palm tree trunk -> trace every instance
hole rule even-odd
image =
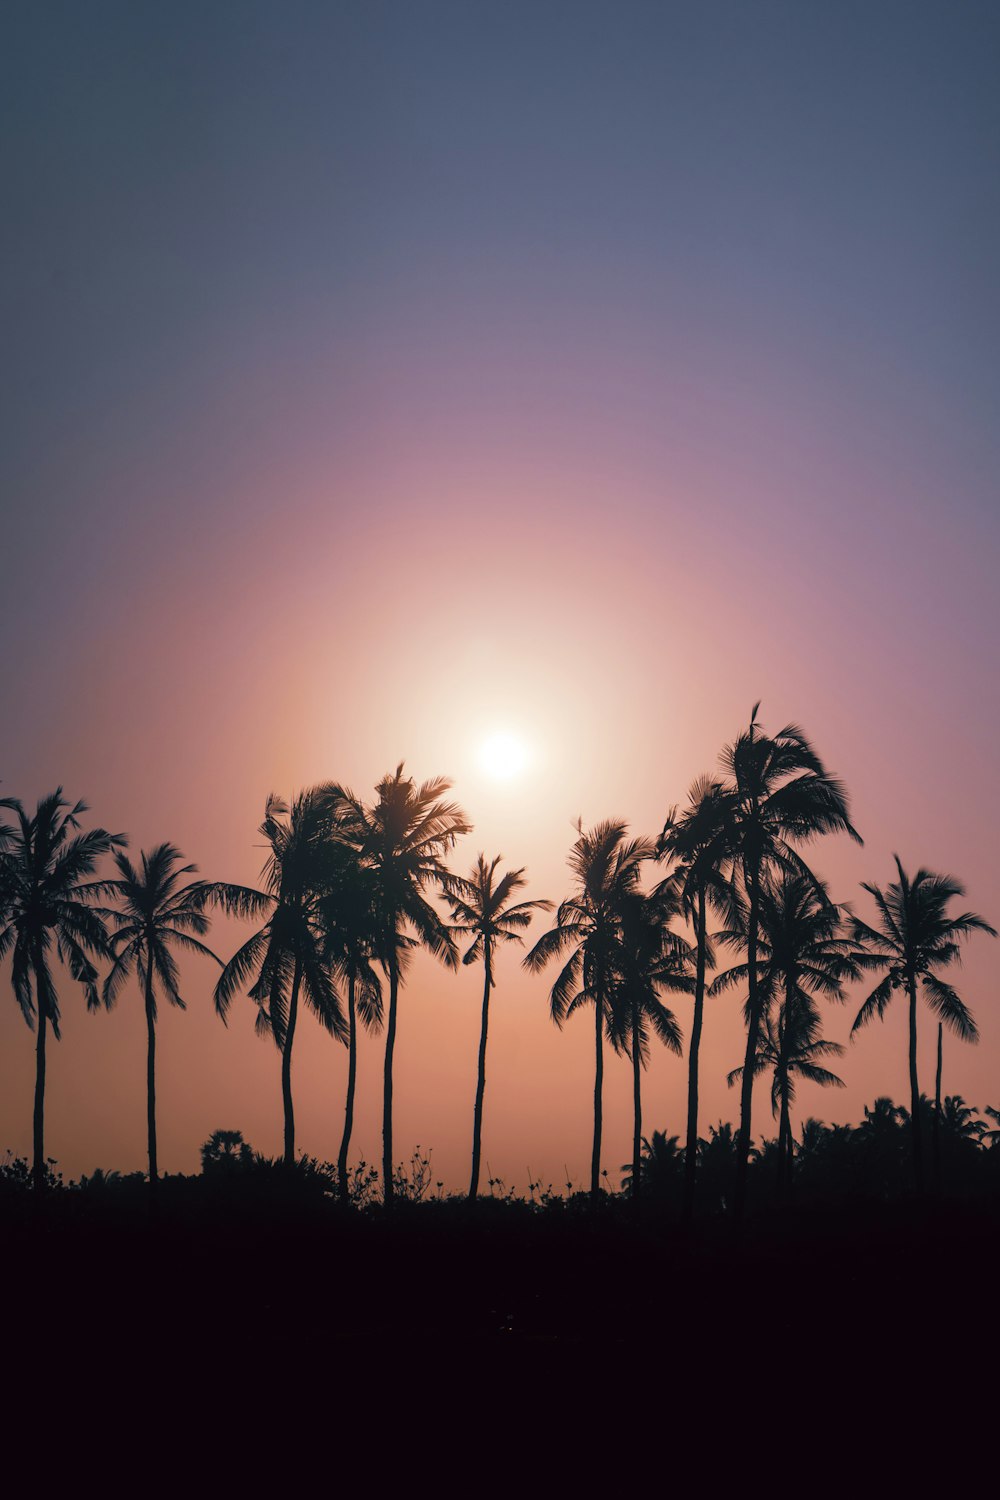
[[[393,1149],[392,1126],[393,1086],[393,1058],[396,1029],[398,986],[398,970],[396,953],[394,949],[389,962],[390,990],[384,1065],[383,1110],[383,1201],[388,1206],[393,1200]]]
[[[741,1089],[741,1113],[738,1139],[734,1199],[734,1215],[738,1223],[742,1219],[745,1206],[746,1184],[751,1137],[753,1080],[760,1019],[757,966],[759,894],[759,870],[756,860],[750,859],[745,866],[749,895],[748,933],[747,937],[749,1008],[746,1047]]]
[[[291,1085],[291,1069],[292,1047],[297,1017],[298,1000],[301,977],[301,963],[297,956],[295,963],[287,1023],[282,1056],[282,1088],[284,1112],[284,1164],[290,1166],[294,1164],[295,1156],[295,1133],[294,1112]]]
[[[633,1001],[632,1012],[632,1053],[633,1075],[633,1107],[634,1117],[632,1179],[631,1195],[634,1200],[639,1200],[641,1186],[641,1142],[642,1120],[641,1093],[641,1054],[639,1044],[639,1025],[638,1008]]]
[[[45,993],[36,962],[36,994],[38,1002],[38,1024],[36,1046],[36,1074],[33,1111],[33,1160],[32,1177],[34,1190],[40,1193],[46,1186],[46,1169],[44,1143],[44,1103],[46,1068],[47,1013],[43,997]]]
[[[486,1064],[489,1000],[492,981],[490,945],[484,938],[484,962],[485,974],[481,1031],[478,1062],[478,1078],[474,1114],[472,1164],[469,1199],[474,1202],[477,1196],[480,1171],[482,1124],[486,1076]]]
[[[943,1050],[943,1023],[939,1020],[937,1039],[937,1057],[935,1095],[935,1108],[933,1124],[933,1147],[935,1186],[940,1190],[941,1172],[940,1145],[940,1127],[942,1115],[942,1072]]]
[[[911,1099],[911,1121],[913,1162],[915,1187],[918,1194],[923,1191],[923,1173],[920,1116],[920,1099],[917,1066],[917,999],[915,975],[911,972],[908,976],[909,1014],[909,1072]]]
[[[706,971],[706,894],[703,885],[698,892],[696,979],[693,1020],[689,1051],[689,1067],[686,1152],[682,1215],[684,1222],[690,1222],[693,1215],[695,1191],[698,1138],[698,1115],[699,1057],[703,1020]]]
[[[778,1173],[779,1191],[782,1196],[788,1196],[791,1190],[793,1145],[788,1094],[788,1078],[786,1071],[782,1078],[779,1133]]]
[[[340,1200],[346,1203],[349,1197],[347,1172],[349,1147],[353,1128],[353,1118],[356,1083],[357,1053],[356,980],[353,968],[349,976],[348,992],[349,1034],[349,1060],[344,1129],[338,1159],[338,1179]]]
[[[777,1080],[780,1109],[778,1148],[778,1180],[779,1198],[791,1189],[791,1169],[792,1141],[790,1121],[789,1094],[790,1090],[789,1061],[795,1006],[795,985],[797,981],[797,973],[794,969],[786,974],[783,1015],[780,1027],[780,1043],[777,1070]]]
[[[603,1014],[599,996],[595,996],[596,1034],[594,1107],[594,1129],[591,1174],[591,1196],[596,1201],[600,1191],[600,1168],[603,1115],[602,1104],[603,1078]]]
[[[147,1132],[148,1170],[151,1200],[155,1198],[158,1178],[157,1157],[155,1086],[155,1047],[156,1043],[152,975],[152,964],[148,960],[145,980],[145,1010],[147,1030]]]

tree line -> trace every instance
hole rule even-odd
[[[568,859],[570,890],[559,903],[525,898],[526,872],[481,854],[466,877],[448,869],[447,857],[472,826],[442,776],[417,785],[402,764],[379,781],[369,802],[336,781],[316,785],[287,803],[272,794],[259,829],[268,851],[257,887],[207,880],[168,842],[129,859],[126,836],[81,825],[87,806],[67,803],[60,787],[29,813],[15,797],[0,800],[0,957],[9,956],[13,994],[36,1038],[32,1181],[38,1191],[45,1185],[44,1114],[47,1033],[59,1038],[58,964],[82,988],[88,1009],[111,1008],[128,980],[135,981],[145,1009],[148,1181],[154,1200],[159,1176],[156,1137],[156,1025],[158,1000],[183,1008],[176,954],[195,951],[220,966],[213,1003],[223,1023],[240,993],[255,1003],[257,1032],[279,1050],[286,1164],[296,1162],[292,1059],[299,1012],[305,1006],[349,1053],[344,1125],[337,1165],[338,1194],[347,1201],[360,1031],[383,1033],[382,1196],[393,1198],[393,1080],[398,1007],[415,950],[424,949],[448,967],[482,963],[483,991],[468,1196],[475,1200],[480,1184],[490,1003],[499,946],[522,942],[536,914],[556,915],[522,960],[533,974],[559,964],[548,997],[555,1024],[590,1006],[594,1016],[594,1118],[589,1191],[600,1194],[605,1048],[629,1060],[633,1082],[633,1149],[628,1190],[637,1197],[649,1175],[650,1144],[642,1136],[642,1074],[654,1040],[682,1055],[684,1035],[668,1000],[676,993],[692,995],[682,1196],[684,1218],[693,1214],[699,1167],[699,1058],[707,998],[734,988],[742,994],[746,1039],[743,1062],[728,1077],[741,1093],[732,1202],[737,1219],[744,1210],[755,1081],[770,1073],[777,1182],[790,1191],[796,1146],[791,1117],[797,1080],[842,1087],[830,1065],[844,1049],[823,1037],[821,1001],[844,1001],[847,986],[872,973],[877,981],[856,1014],[851,1035],[883,1015],[898,990],[908,1004],[909,1140],[914,1187],[924,1188],[926,1118],[917,1071],[918,994],[937,1018],[938,1061],[932,1132],[941,1118],[942,1028],[971,1043],[979,1038],[972,1012],[946,977],[971,933],[996,931],[977,913],[950,909],[965,892],[957,879],[921,868],[911,875],[895,855],[896,877],[884,887],[864,883],[871,919],[834,900],[801,851],[822,836],[840,834],[862,841],[850,820],[847,793],[794,723],[768,735],[759,722],[757,704],[746,727],[720,753],[720,772],[695,781],[684,806],[670,808],[658,838],[633,837],[621,819],[578,828]],[[205,943],[213,910],[253,923],[256,929],[226,962]]]

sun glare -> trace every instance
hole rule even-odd
[[[527,749],[523,741],[516,735],[508,731],[496,731],[488,736],[480,745],[479,760],[482,768],[491,778],[506,780],[518,775],[527,764],[528,756]]]

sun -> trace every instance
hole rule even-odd
[[[491,777],[498,780],[509,780],[523,771],[528,761],[528,751],[524,741],[517,735],[507,730],[499,730],[491,733],[482,741],[479,752],[479,762],[483,770]]]

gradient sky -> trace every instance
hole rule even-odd
[[[848,786],[865,849],[828,839],[813,854],[839,900],[892,875],[891,854],[960,875],[976,910],[1000,918],[997,842],[1000,243],[1000,13],[992,3],[586,3],[95,4],[7,4],[0,19],[3,211],[0,316],[4,791],[31,801],[58,783],[138,848],[170,838],[212,878],[254,879],[264,795],[335,777],[364,793],[402,757],[417,778],[447,772],[476,827],[455,860],[464,870],[480,847],[528,867],[531,895],[564,896],[572,820],[621,816],[650,834],[761,698],[766,727],[797,719]],[[512,949],[501,959],[492,1028],[483,1156],[507,1182],[585,1180],[590,1148],[593,1034],[585,1017],[554,1030],[544,981],[521,975]],[[189,1013],[163,1015],[158,1053],[161,1167],[189,1171],[214,1127],[240,1128],[259,1150],[281,1148],[278,1053],[254,1037],[252,1003],[237,1004],[228,1032],[211,1014],[211,967],[185,969]],[[63,1043],[50,1049],[47,1147],[66,1173],[144,1166],[144,1029],[138,995],[126,991],[113,1015],[88,1016],[67,978]],[[396,1152],[433,1147],[435,1175],[460,1188],[468,1172],[481,973],[450,974],[424,960],[402,998],[396,1056]],[[985,937],[972,942],[960,986],[982,1025],[978,1049],[946,1040],[945,1091],[1000,1105],[998,954]],[[878,1093],[907,1097],[903,1009],[851,1046],[840,1094],[802,1086],[797,1114],[855,1120]],[[297,1036],[294,1074],[300,1148],[336,1157],[347,1055],[309,1021]],[[29,1152],[33,1053],[5,973],[0,1019],[0,1147]],[[703,1047],[703,1123],[738,1112],[723,1075],[742,1058],[736,997],[710,1003]],[[683,1134],[684,1063],[659,1054],[646,1077],[646,1126]],[[513,783],[489,782],[477,764],[478,744],[497,725],[523,734],[533,759]],[[629,1153],[629,1065],[609,1063],[604,1163],[614,1175]],[[357,1151],[378,1159],[380,1041],[362,1041]],[[933,1027],[924,1012],[921,1083],[933,1091]],[[228,957],[240,930],[220,921],[211,942]],[[846,1041],[850,1009],[829,1013],[828,1035]],[[763,1089],[754,1124],[771,1129]]]

